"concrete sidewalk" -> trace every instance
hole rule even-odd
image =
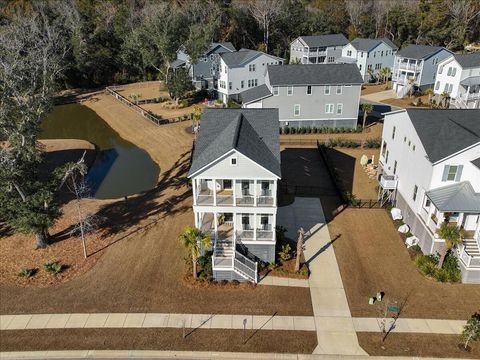
[[[309,287],[309,283],[308,280],[304,279],[284,278],[275,276],[267,275],[258,282],[258,285],[284,286],[295,287]]]
[[[281,330],[315,331],[315,321],[313,316],[268,316],[246,315],[192,314],[139,313],[98,313],[92,314],[80,313],[78,314],[44,314],[22,315],[0,315],[0,330],[50,329],[87,328],[182,328],[223,329],[243,329],[243,323],[246,319],[246,329]]]
[[[317,333],[318,345],[314,352],[316,354],[361,355],[367,355],[359,345],[349,308],[338,266],[331,242],[329,233],[321,204],[319,198],[304,198],[296,197],[294,203],[288,206],[278,208],[277,219],[277,224],[284,226],[288,231],[286,235],[290,238],[297,239],[297,231],[301,226],[306,231],[305,252],[305,258],[309,265],[311,273],[309,283]]]
[[[428,319],[420,319],[400,318],[395,321],[391,318],[386,320],[386,329],[392,329],[391,332],[408,333],[450,334],[461,334],[466,323],[466,321],[460,320],[450,320]],[[382,319],[368,318],[353,318],[354,329],[358,332],[379,332],[380,328],[379,325]]]

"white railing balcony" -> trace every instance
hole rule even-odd
[[[236,236],[237,240],[242,241],[253,241],[255,237],[255,231],[253,230],[238,230],[240,231],[236,231]]]
[[[420,71],[420,65],[403,62],[399,62],[401,63],[398,63],[398,68],[402,70],[413,71],[415,72]]]
[[[214,199],[213,195],[210,195],[200,194],[197,196],[196,203],[198,205],[213,205],[214,203]]]
[[[468,254],[465,250],[465,246],[464,245],[460,245],[458,246],[457,247],[457,255],[466,268],[480,268],[480,256],[472,256]]]
[[[257,241],[267,241],[274,240],[275,238],[275,232],[271,230],[263,230],[257,229]]]
[[[396,189],[397,185],[397,181],[393,175],[386,175],[382,174],[380,178],[380,184],[383,189]]]
[[[227,205],[233,205],[233,195],[232,195],[217,193],[216,198],[217,207],[219,205],[223,206]]]
[[[469,101],[480,100],[480,93],[470,93],[466,94],[465,100]]]
[[[254,196],[249,194],[239,196],[237,195],[236,199],[236,203],[237,205],[250,206],[254,206],[255,202],[255,200]]]
[[[258,283],[258,266],[257,262],[252,261],[237,251],[235,251],[234,262],[234,270],[239,272],[244,275],[253,282]]]

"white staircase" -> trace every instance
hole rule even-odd
[[[231,259],[233,256],[234,251],[234,247],[233,240],[231,239],[218,239],[216,242],[214,252],[215,256],[221,258]]]
[[[470,256],[475,257],[480,256],[480,248],[478,242],[474,239],[465,239],[464,242],[465,250]]]
[[[406,83],[402,88],[397,94],[398,99],[399,98],[402,98],[406,96],[412,87],[413,85],[409,83]]]

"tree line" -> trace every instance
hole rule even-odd
[[[159,78],[167,78],[170,65],[176,56],[176,50],[183,44],[194,61],[198,58],[211,41],[231,41],[237,49],[246,48],[262,50],[287,59],[289,55],[289,43],[297,36],[336,33],[343,33],[350,39],[357,37],[387,37],[400,46],[411,43],[444,46],[456,51],[463,50],[465,45],[480,40],[480,1],[476,0],[235,0],[114,0],[47,0],[34,2],[19,1],[7,2],[0,12],[0,24],[7,24],[17,17],[27,17],[37,12],[41,3],[48,21],[59,23],[61,35],[68,45],[64,59],[65,70],[61,79],[61,88],[85,87],[92,88],[114,83],[122,83]]]

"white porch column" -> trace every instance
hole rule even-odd
[[[199,224],[200,220],[199,222],[200,213],[195,212],[194,215],[195,226],[198,230],[199,226]]]
[[[273,185],[272,193],[273,201],[273,206],[277,206],[277,181],[279,180],[274,180]]]
[[[276,229],[275,231],[276,225],[276,213],[272,215],[272,232],[273,230],[272,238],[275,239],[275,237]]]
[[[257,240],[257,213],[252,214],[254,215],[254,227],[253,225],[254,233],[254,240]]]
[[[213,187],[213,192],[214,202],[214,206],[218,205],[217,204],[217,195],[216,197],[217,193],[216,188],[217,183],[216,179],[212,179]]]
[[[257,181],[255,178],[254,183],[254,206],[257,206]]]
[[[218,221],[217,216],[218,218],[217,212],[215,212],[213,213],[214,217],[214,223],[215,239],[217,239],[218,224],[217,223]]]
[[[236,206],[236,180],[234,179],[232,180],[233,194],[233,206]]]
[[[193,204],[196,205],[197,205],[197,180],[198,179],[194,178],[192,180],[192,184],[193,200]]]

